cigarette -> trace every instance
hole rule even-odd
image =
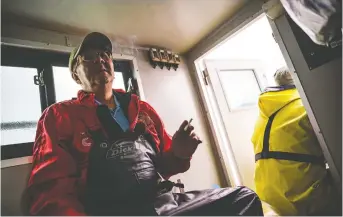
[[[191,118],[188,123],[186,127],[185,126],[184,131],[186,131],[189,127],[193,119]]]

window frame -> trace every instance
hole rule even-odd
[[[1,49],[2,53],[1,58],[1,66],[20,67],[28,67],[37,69],[37,75],[44,70],[43,74],[44,78],[45,86],[39,86],[40,99],[41,105],[41,113],[50,105],[54,102],[54,91],[52,91],[54,88],[53,82],[51,79],[51,70],[48,63],[54,63],[58,64],[64,61],[62,55],[67,55],[59,52],[51,52],[33,49],[25,48],[21,48],[13,46],[1,45]],[[1,160],[4,160],[29,156],[32,156],[33,142],[28,142],[26,143],[20,143],[4,145],[1,145]],[[33,83],[33,77],[32,80]]]
[[[3,43],[1,46],[1,66],[24,67],[37,68],[37,75],[43,71],[44,85],[39,87],[41,107],[41,113],[48,107],[56,102],[56,97],[54,80],[53,75],[53,66],[68,67],[68,63],[69,53],[65,51],[47,50],[45,49],[29,48],[21,46],[9,45]],[[119,71],[123,73],[124,84],[126,89],[128,88],[128,80],[131,78],[140,82],[140,77],[133,72],[138,72],[136,59],[134,58],[121,55],[119,56],[114,54],[113,57],[114,64],[119,68]],[[34,141],[33,142],[13,144],[5,145],[1,145],[1,161],[28,157],[32,156],[32,153]],[[142,90],[137,88],[137,93],[143,93]],[[22,162],[27,164],[27,159]],[[137,87],[142,87],[139,83]]]
[[[257,100],[255,104],[251,104],[240,106],[235,106],[233,105],[231,100],[232,100],[231,96],[234,94],[230,95],[229,95],[225,88],[226,84],[225,86],[224,82],[219,74],[219,70],[218,73],[217,71],[218,75],[220,84],[223,90],[223,93],[225,97],[226,102],[230,111],[230,112],[234,112],[246,110],[257,107],[258,106],[258,102]],[[246,67],[248,68],[244,69],[236,69],[224,70],[227,71],[231,71],[235,73],[239,72],[240,71],[244,71],[251,72],[253,77],[256,82],[257,87],[259,91],[259,94],[261,94],[263,90],[262,88],[262,84],[260,82],[255,69]],[[236,94],[238,93],[233,93]]]

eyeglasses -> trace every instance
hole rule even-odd
[[[112,54],[110,52],[106,51],[98,52],[100,51],[87,51],[89,52],[85,52],[80,55],[83,61],[94,61],[99,57],[100,57],[105,61],[111,60],[112,58]]]
[[[88,51],[83,53],[77,57],[77,60],[75,64],[72,69],[73,73],[74,72],[76,68],[82,61],[87,62],[95,62],[98,57],[100,57],[105,61],[107,61],[112,60],[112,56],[111,52],[105,51],[100,52],[98,51]]]

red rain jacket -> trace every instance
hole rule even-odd
[[[92,140],[87,134],[87,128],[92,130],[103,129],[97,117],[96,111],[97,105],[94,100],[94,94],[91,94],[79,91],[77,99],[57,103],[47,108],[43,113],[38,123],[37,131],[33,151],[33,165],[26,191],[26,204],[29,214],[34,215],[86,215],[81,202],[85,189],[86,183],[86,177],[88,162],[88,154],[92,145]],[[170,151],[172,139],[167,133],[160,118],[156,112],[149,104],[138,99],[138,96],[124,92],[120,90],[114,90],[116,94],[121,97],[129,97],[126,113],[130,124],[130,132],[134,129],[137,122],[141,122],[145,123],[147,131],[151,134],[159,151],[163,147],[161,160],[159,162],[160,173],[166,178],[178,173],[187,171],[190,166],[189,160],[184,160],[174,157]]]

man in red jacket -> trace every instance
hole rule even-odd
[[[216,215],[262,215],[261,203],[255,193],[243,187],[206,190],[181,194],[174,194],[171,190],[175,184],[167,180],[172,175],[187,171],[190,166],[190,160],[192,155],[201,141],[193,131],[194,127],[185,120],[172,138],[165,130],[162,121],[155,111],[149,104],[138,99],[136,95],[119,90],[113,90],[114,71],[112,57],[112,46],[110,40],[101,33],[94,32],[87,35],[82,42],[70,55],[69,65],[72,77],[81,87],[77,99],[70,100],[54,104],[45,110],[39,120],[33,153],[33,166],[26,192],[29,214],[34,215]]]

